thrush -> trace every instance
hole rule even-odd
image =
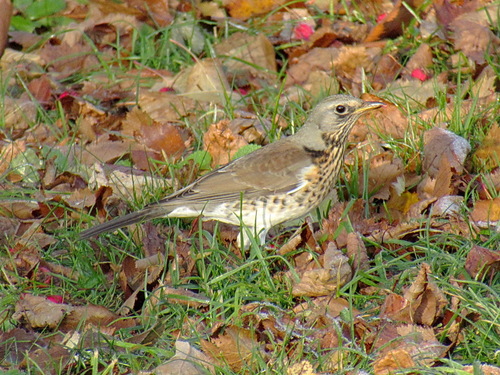
[[[258,236],[263,245],[268,230],[277,224],[302,217],[315,208],[325,199],[334,188],[339,171],[343,162],[348,136],[358,118],[365,113],[383,106],[381,102],[369,102],[346,95],[333,95],[322,100],[312,111],[299,131],[293,135],[281,139],[233,161],[203,176],[188,186],[161,200],[142,209],[114,219],[81,232],[80,237],[86,239],[96,235],[145,220],[163,217],[202,217],[236,225],[242,225],[239,239],[245,241],[245,247],[249,245],[249,233]]]

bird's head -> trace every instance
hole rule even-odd
[[[337,138],[337,140],[342,142],[347,137],[355,123],[360,116],[370,111],[386,105],[381,102],[374,102],[366,101],[347,95],[333,95],[322,100],[311,112],[306,122],[304,127],[312,131],[317,131],[328,136],[328,138]]]

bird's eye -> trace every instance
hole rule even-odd
[[[342,114],[346,112],[346,107],[342,105],[338,105],[335,110],[336,110],[337,113]]]

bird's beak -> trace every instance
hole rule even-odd
[[[359,107],[356,111],[356,113],[363,113],[369,111],[386,106],[386,104],[381,102],[369,101],[364,101],[361,107]]]

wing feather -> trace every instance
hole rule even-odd
[[[205,204],[209,201],[218,202],[238,199],[242,194],[246,198],[255,198],[268,192],[275,193],[281,193],[293,190],[302,184],[301,171],[311,165],[312,160],[310,155],[301,147],[285,138],[268,146],[236,160],[227,165],[204,176],[194,183],[157,203],[167,206],[170,202],[176,206],[196,203]]]

